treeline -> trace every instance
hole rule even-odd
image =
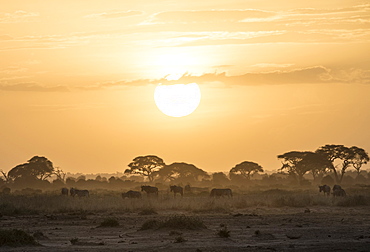
[[[167,186],[171,184],[211,187],[233,186],[242,188],[261,187],[270,187],[279,188],[293,186],[307,186],[321,184],[370,184],[370,176],[368,172],[362,170],[363,165],[370,161],[366,150],[355,146],[349,147],[342,145],[324,145],[313,151],[291,151],[276,156],[282,163],[282,167],[275,173],[266,175],[262,166],[252,161],[244,161],[231,168],[228,173],[219,172],[209,173],[191,164],[180,162],[166,164],[162,158],[154,155],[140,156],[135,158],[128,165],[123,176],[112,176],[108,178],[99,175],[94,178],[87,179],[82,175],[76,178],[72,177],[66,177],[66,173],[62,170],[54,167],[53,163],[45,157],[35,156],[26,162],[10,169],[8,173],[1,171],[0,188],[9,187],[16,189],[28,188],[38,188],[46,190],[52,190],[66,186],[92,189],[97,188],[118,190],[138,187],[144,183]]]

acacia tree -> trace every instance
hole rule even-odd
[[[148,178],[149,181],[152,182],[154,178],[154,172],[166,166],[165,165],[164,160],[154,155],[148,155],[146,156],[139,156],[133,159],[133,163],[132,161],[128,166],[131,168],[127,169],[126,169],[124,173],[129,174],[138,174]]]
[[[332,168],[332,163],[326,159],[322,156],[314,152],[305,152],[305,154],[303,158],[299,163],[300,166],[305,167],[304,169],[306,169],[311,172],[314,179],[315,181],[318,176],[322,176],[327,173],[326,172]]]
[[[64,184],[65,182],[66,173],[63,170],[58,167],[57,166],[53,173],[55,176],[56,174],[57,179],[63,182]]]
[[[292,151],[277,156],[280,160],[281,158],[282,166],[279,171],[286,171],[290,175],[297,178],[298,182],[302,185],[304,175],[308,172],[312,170],[313,175],[318,173],[319,171],[323,171],[331,164],[320,156],[312,152],[306,151]]]
[[[343,145],[327,145],[317,148],[316,152],[324,157],[332,163],[331,169],[334,174],[336,183],[340,184],[346,171],[351,165],[359,172],[360,168],[361,168],[362,164],[366,164],[369,160],[367,153],[362,149],[355,146],[349,148]],[[339,162],[340,164],[334,165],[335,162]]]
[[[230,178],[231,177],[235,175],[240,175],[245,178],[249,180],[253,174],[255,174],[259,172],[264,172],[263,167],[258,164],[254,162],[246,161],[245,161],[238,164],[229,171]]]
[[[166,181],[172,181],[176,180],[191,183],[189,182],[199,181],[203,178],[209,178],[209,177],[208,173],[201,169],[196,167],[195,165],[182,162],[176,162],[169,165],[167,165],[161,169],[157,171],[154,175],[159,177],[159,178],[165,182]]]
[[[41,180],[45,180],[54,174],[54,169],[53,165],[51,161],[44,157],[36,156],[35,156],[26,162],[28,163],[21,164],[16,166],[9,171],[7,177],[12,180],[16,179],[17,178],[33,178]]]
[[[361,171],[360,170],[363,164],[367,164],[368,161],[369,163],[369,157],[367,153],[364,149],[356,147],[357,146],[353,146],[350,148],[353,153],[353,157],[352,158],[351,163],[353,167],[357,172],[357,176],[359,175]]]

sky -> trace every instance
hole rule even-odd
[[[46,157],[53,162],[54,166],[71,173],[90,173],[123,172],[136,156],[156,155],[168,163],[185,162],[209,172],[226,172],[244,160],[259,163],[266,171],[275,171],[282,166],[276,155],[291,151],[313,151],[326,144],[340,144],[360,147],[370,152],[370,1],[344,0],[311,1],[281,0],[221,0],[205,1],[137,0],[133,1],[101,0],[78,1],[0,0],[0,168],[5,172],[37,155]],[[171,117],[163,114],[154,103],[154,91],[157,85],[186,84],[197,83],[201,91],[201,100],[197,109],[186,117]]]

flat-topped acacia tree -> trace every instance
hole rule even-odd
[[[256,173],[260,172],[264,172],[263,167],[258,164],[254,162],[249,161],[245,161],[238,164],[229,171],[230,176],[232,176],[238,174],[247,179],[250,180],[251,176]]]
[[[332,163],[331,170],[333,171],[336,183],[340,184],[347,169],[352,165],[357,171],[359,174],[361,166],[369,161],[369,157],[365,150],[361,148],[354,146],[350,147],[350,148],[343,145],[326,145],[319,147],[315,152],[321,155],[325,158]],[[339,164],[335,165],[334,162],[339,162]]]
[[[154,179],[154,175],[153,173],[166,166],[163,160],[157,156],[153,155],[148,155],[146,156],[139,156],[133,159],[133,161],[127,165],[131,168],[127,169],[126,169],[124,173],[129,174],[138,174],[148,178],[149,182],[152,182]]]

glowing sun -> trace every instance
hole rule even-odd
[[[160,111],[165,114],[169,116],[176,117],[181,117],[186,116],[190,114],[195,111],[199,104],[201,99],[201,94],[199,86],[195,82],[190,84],[184,84],[164,85],[160,84],[155,88],[154,97],[155,102]]]

